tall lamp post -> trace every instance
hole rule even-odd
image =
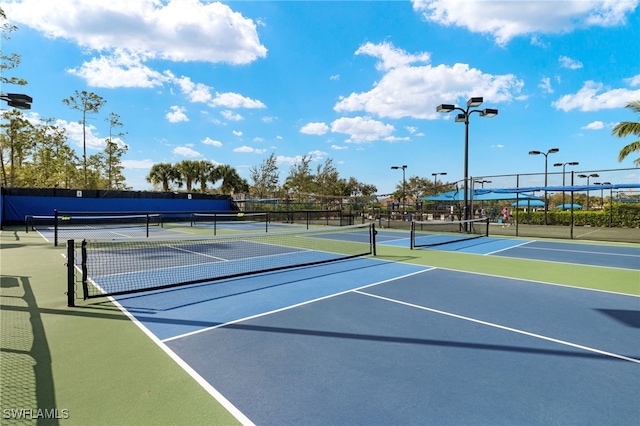
[[[434,180],[434,196],[437,195],[437,176],[439,175],[443,176],[448,174],[445,172],[440,172],[438,173],[432,173],[431,175],[433,176]],[[435,221],[436,209],[436,200],[434,200],[434,219]]]
[[[402,169],[403,176],[402,185],[402,189],[403,207],[403,211],[407,210],[405,206],[406,202],[405,181],[405,171],[407,167],[407,165],[403,165],[401,166],[391,166],[391,169],[398,170],[398,169]]]
[[[579,174],[578,177],[581,178],[586,178],[587,180],[587,186],[589,186],[589,179],[593,177],[599,177],[599,174],[595,173],[587,175],[585,174]],[[590,208],[589,201],[589,191],[587,188],[587,210],[591,209]]]
[[[464,158],[464,200],[463,219],[467,220],[469,218],[468,193],[468,183],[469,179],[468,166],[468,150],[469,128],[469,115],[476,112],[482,117],[490,118],[495,117],[498,113],[498,109],[487,108],[480,110],[470,110],[483,104],[483,97],[473,97],[468,100],[466,110],[453,104],[441,104],[436,107],[436,111],[442,113],[449,113],[455,110],[462,112],[456,115],[455,122],[461,122],[465,123],[465,135]],[[467,228],[465,223],[465,225],[465,231]]]
[[[565,169],[567,165],[574,166],[579,165],[579,162],[566,162],[564,163],[554,163],[553,166],[556,167],[562,167],[562,171],[563,183],[562,182],[563,188],[565,185]],[[563,206],[563,210],[565,210],[565,193],[563,190],[563,200],[562,198]]]
[[[559,148],[551,148],[547,152],[535,151],[529,151],[529,155],[545,155],[545,181],[544,183],[545,187],[548,185],[547,181],[548,175],[548,155],[559,152]],[[544,200],[545,204],[544,209],[544,224],[547,225],[547,217],[548,207],[547,192],[545,188],[544,194]]]

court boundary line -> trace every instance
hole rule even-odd
[[[249,320],[273,314],[302,306],[338,296],[362,289],[394,281],[418,274],[438,269],[434,267],[423,267],[424,269],[400,276],[391,278],[351,289],[346,290],[298,303],[273,310],[253,315],[224,323],[209,327],[174,336],[160,340],[164,343],[198,334]]]
[[[255,424],[219,391],[170,348],[125,308],[113,297],[109,296],[110,301],[122,311],[131,321],[175,362],[225,409],[242,424],[248,426],[255,426]]]
[[[469,317],[424,306],[386,297],[364,292],[358,289],[352,291],[359,294],[397,304],[455,318],[519,334],[571,347],[622,360],[640,364],[640,359],[633,358],[601,350],[587,346],[581,345],[558,339],[498,324]]]
[[[460,269],[456,269],[445,267],[432,267],[432,269],[440,269],[449,271],[480,275],[490,277],[509,279],[539,284],[556,286],[579,290],[600,292],[610,294],[640,298],[640,295],[616,292],[608,290],[576,286],[572,285],[550,282],[538,280],[516,277],[471,271]],[[613,269],[620,269],[626,271],[633,271],[635,270],[620,268],[610,268]],[[414,263],[407,263],[416,266],[422,266]],[[531,260],[529,259],[514,258],[514,259],[527,260]],[[585,265],[583,266],[590,266],[599,268],[599,266]],[[474,253],[466,253],[464,254],[479,255]],[[547,261],[554,263],[560,263],[562,262],[557,262]]]
[[[523,246],[531,243],[535,241],[536,240],[531,240],[529,241],[525,241],[519,244],[490,252],[482,254],[484,255],[482,256],[488,256],[505,251],[507,251],[511,249]]]

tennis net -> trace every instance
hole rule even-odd
[[[103,296],[124,294],[213,281],[221,279],[331,262],[375,253],[375,227],[371,224],[266,234],[221,236],[205,239],[137,240],[88,240],[67,242],[68,290],[69,294],[75,294],[75,283],[79,274],[84,299]],[[74,297],[69,296],[70,307]]]
[[[418,247],[428,247],[441,245],[465,240],[489,236],[489,218],[483,218],[481,219],[476,219],[456,221],[415,221],[411,223],[411,228],[410,245],[411,249]]]
[[[107,237],[113,238],[115,230],[122,229],[129,229],[128,233],[134,231],[139,235],[149,237],[149,229],[154,226],[163,227],[163,215],[159,213],[140,213],[132,212],[128,213],[110,212],[59,212],[55,210],[53,216],[41,215],[25,215],[25,231],[54,231],[54,245],[58,246],[59,241],[73,239]]]
[[[268,232],[268,226],[270,221],[268,212],[260,212],[246,213],[241,212],[237,213],[191,213],[191,227],[196,226],[213,227],[213,235],[217,235],[217,229],[222,228],[234,230],[251,230],[256,231],[264,229],[265,232]]]

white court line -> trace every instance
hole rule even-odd
[[[421,270],[400,276],[365,285],[354,289],[350,289],[336,293],[292,305],[247,317],[221,324],[170,337],[162,340],[163,343],[198,334],[208,331],[234,324],[261,317],[284,311],[338,296],[377,285],[402,279],[410,276],[437,269],[435,268],[427,268]]]
[[[525,241],[525,242],[512,246],[497,250],[487,253],[483,254],[486,256],[501,252],[509,250],[515,248],[523,246],[531,243],[535,241]]]
[[[364,292],[358,289],[353,292],[363,295],[402,305],[439,314],[464,320],[524,335],[564,345],[583,350],[635,363],[640,364],[640,360],[609,352],[604,351],[589,347],[537,334],[501,325],[472,318],[423,306]]]
[[[542,247],[525,247],[530,250],[553,251],[579,253],[590,254],[610,256],[617,256],[637,258],[640,259],[640,256],[634,254],[630,254],[605,252],[593,251],[581,250],[565,249],[561,249]]]
[[[110,301],[115,305],[154,342],[190,376],[208,393],[216,400],[232,415],[243,425],[252,426],[255,424],[247,417],[206,380],[201,376],[186,362],[148,329],[132,314],[115,299],[109,296]]]

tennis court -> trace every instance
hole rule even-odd
[[[154,408],[155,420],[184,403],[194,412],[169,422],[187,424],[208,419],[200,415],[214,411],[218,423],[277,424],[629,424],[640,418],[640,388],[640,282],[637,246],[539,242],[487,237],[410,251],[408,231],[377,230],[377,257],[348,247],[368,247],[371,233],[346,226],[342,232],[317,231],[291,239],[286,235],[223,237],[198,245],[191,239],[152,242],[151,246],[124,245],[117,250],[102,243],[88,249],[87,267],[92,277],[88,285],[114,296],[79,301],[76,308],[60,308],[64,295],[57,295],[48,307],[37,306],[48,334],[51,357],[57,359],[71,347],[85,355],[53,364],[71,377],[89,384],[91,376],[107,380],[91,392],[82,384],[72,389],[57,384],[55,405],[70,404],[71,424],[98,417],[103,424],[134,423],[150,419],[134,411]],[[89,330],[95,359],[85,359],[87,337],[66,340],[64,352],[54,340],[54,330]],[[488,256],[449,247],[454,244],[493,245],[495,240],[512,245],[483,252]],[[94,406],[75,403],[74,399],[103,399],[123,406],[106,421],[103,402]],[[151,281],[157,289],[131,294],[117,294],[129,280],[134,287]],[[593,258],[626,258],[623,267],[599,266]],[[131,375],[141,378],[148,393],[144,398],[134,397],[141,384],[128,383]],[[103,262],[90,260],[106,251],[115,267],[97,269]],[[62,254],[62,250],[30,241],[44,253]],[[278,263],[280,258],[307,266],[290,268]],[[584,256],[587,266],[568,256],[564,252]],[[118,321],[114,305],[132,321]],[[90,368],[95,365],[120,365],[117,369]],[[22,245],[30,236],[12,234]],[[324,259],[336,250],[340,254],[327,263]],[[238,276],[246,268],[257,271],[247,276]],[[177,277],[192,284],[175,286]],[[213,282],[202,278],[210,274],[219,275]],[[155,353],[168,355],[169,361],[159,360]],[[3,261],[3,275],[12,269]],[[13,236],[4,231],[3,244]],[[550,259],[538,253],[555,253]]]
[[[488,276],[367,259],[352,260],[277,273],[116,298],[117,302],[176,357],[187,363],[194,372],[224,397],[225,404],[241,418],[256,424],[438,424],[465,423],[531,423],[628,423],[640,413],[637,403],[640,374],[640,324],[634,318],[639,298]]]

